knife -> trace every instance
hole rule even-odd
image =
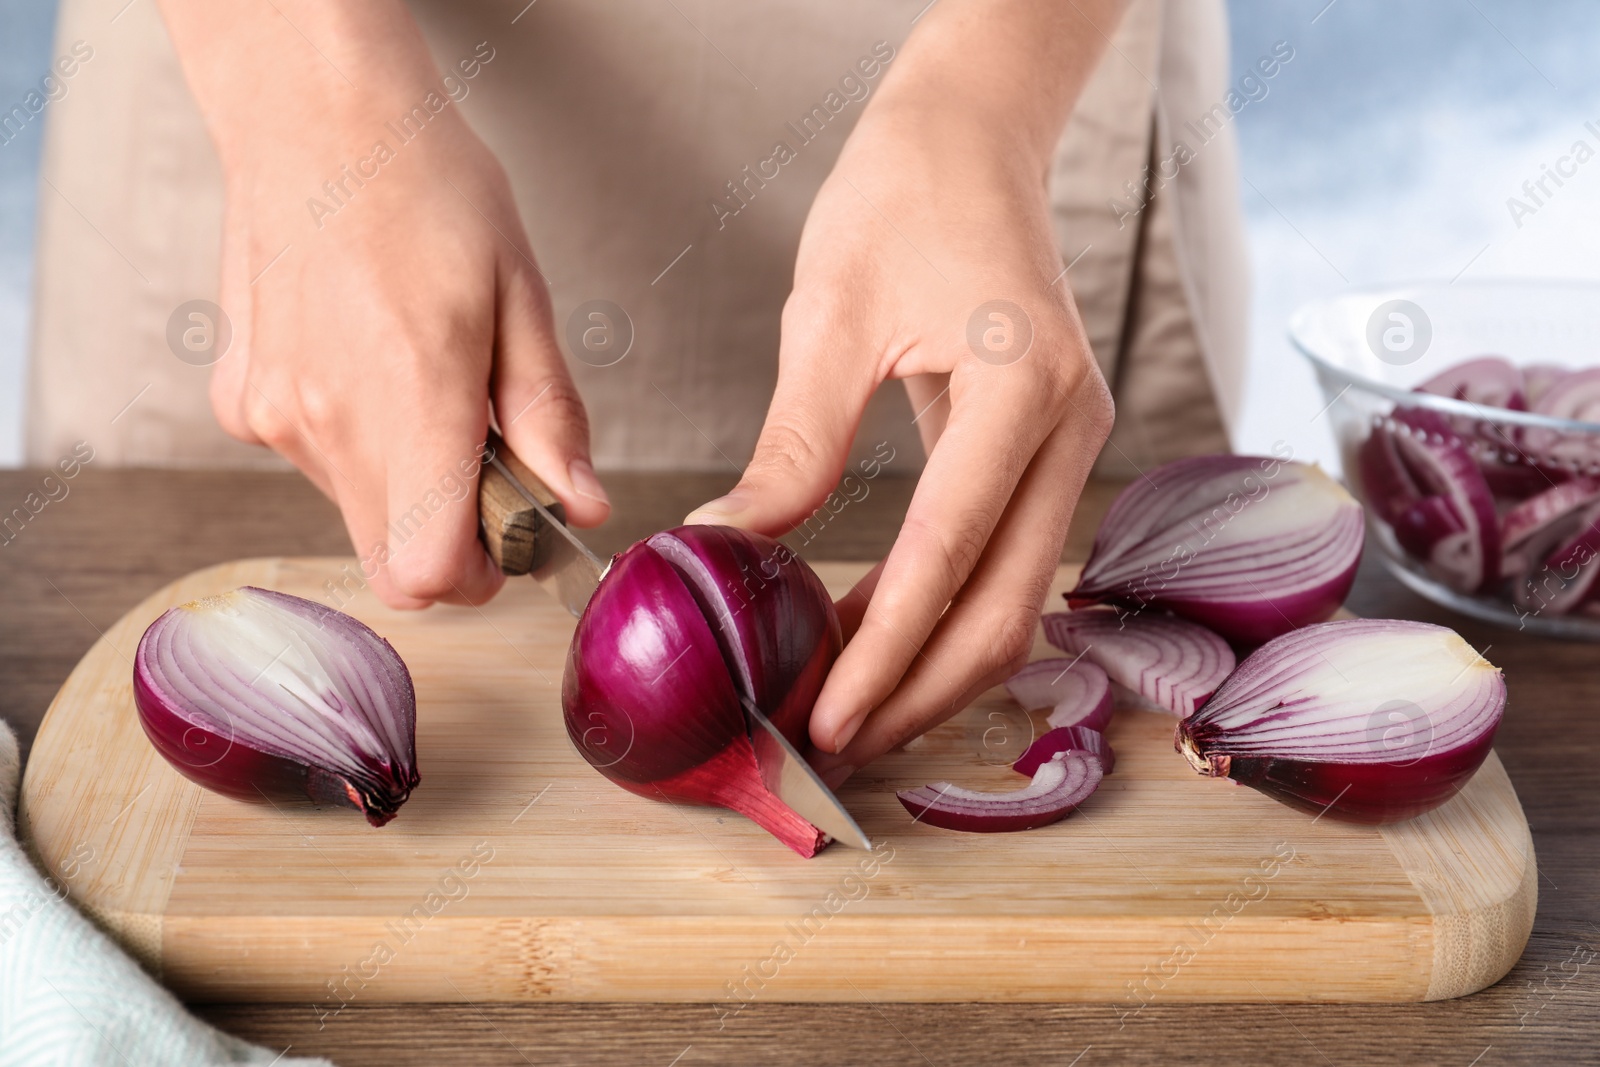
[[[849,846],[871,851],[871,843],[850,814],[774,723],[747,697],[740,695],[747,725],[764,782],[769,790],[803,818],[834,839]]]
[[[491,558],[506,575],[529,574],[575,617],[580,617],[604,573],[604,564],[566,527],[564,507],[535,474],[511,452],[497,433],[489,431],[479,483],[480,533]],[[747,728],[766,787],[803,818],[834,839],[850,846],[870,850],[871,843],[845,808],[784,735],[748,697],[740,696]]]
[[[479,484],[480,532],[487,551],[502,572],[511,576],[529,574],[575,617],[580,618],[606,567],[566,526],[564,506],[524,463],[513,454],[498,434],[491,430],[487,438]]]

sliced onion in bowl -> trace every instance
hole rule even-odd
[[[1530,427],[1523,434],[1524,446],[1537,462],[1582,474],[1600,475],[1600,434],[1564,431],[1545,427]],[[1570,373],[1549,386],[1534,407],[1535,412],[1556,418],[1600,424],[1600,366]]]
[[[1526,407],[1526,385],[1523,372],[1504,358],[1497,356],[1485,356],[1455,364],[1418,386],[1417,391],[1448,397],[1491,408],[1522,410]]]
[[[1099,665],[1113,682],[1156,706],[1182,717],[1192,714],[1222,683],[1235,666],[1234,652],[1220,636],[1193,622],[1152,613],[1122,613],[1105,608],[1046,614],[1042,620],[1047,641],[1070,654],[1079,654]]]
[[[1545,558],[1551,548],[1571,535],[1580,525],[1584,511],[1600,502],[1600,479],[1586,477],[1569,480],[1526,499],[1507,511],[1501,518],[1502,570],[1509,575],[1524,574]]]
[[[1458,592],[1474,593],[1496,582],[1499,571],[1499,526],[1492,492],[1459,433],[1437,413],[1418,409],[1397,410],[1392,423],[1373,427],[1373,435],[1390,434],[1395,452],[1416,486],[1425,496],[1410,501],[1392,501],[1377,510],[1399,516],[1428,495],[1446,500],[1459,528],[1452,531],[1448,522],[1436,521],[1430,529],[1440,537],[1432,543],[1412,549],[1434,577]]]
[[[1568,376],[1572,372],[1567,368],[1550,364],[1529,364],[1522,368],[1526,404],[1534,408],[1550,390]]]
[[[1517,607],[1527,613],[1557,615],[1569,614],[1595,597],[1596,581],[1600,576],[1600,507],[1592,507],[1582,515],[1580,527],[1564,540],[1537,566],[1518,574],[1512,583],[1512,595]]]

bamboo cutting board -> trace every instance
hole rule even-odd
[[[245,804],[207,793],[170,770],[142,735],[131,696],[131,658],[143,628],[168,606],[249,583],[319,599],[345,559],[244,560],[195,573],[146,600],[102,637],[63,685],[40,730],[22,785],[21,831],[80,905],[181,995],[192,1000],[298,1001],[324,1019],[352,1001],[679,1000],[707,1002],[719,1025],[749,1000],[1103,1000],[1125,1013],[1172,1001],[1406,1001],[1461,996],[1499,980],[1523,951],[1537,902],[1535,864],[1527,822],[1496,755],[1452,803],[1407,824],[1380,830],[1307,817],[1231,782],[1199,779],[1173,750],[1171,717],[1124,709],[1110,728],[1117,770],[1077,813],[1057,825],[1023,834],[965,835],[912,823],[893,791],[941,779],[995,791],[1023,783],[1007,766],[1037,727],[997,689],[952,721],[857,776],[840,794],[878,847],[874,855],[835,846],[806,862],[735,814],[642,800],[601,779],[570,747],[561,721],[558,686],[573,621],[531,582],[515,581],[489,607],[392,612],[365,591],[348,608],[390,640],[410,666],[417,689],[420,786],[392,824],[374,830],[352,811]],[[838,595],[866,565],[822,564],[818,572]]]

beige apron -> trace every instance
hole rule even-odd
[[[567,322],[588,301],[607,300],[623,308],[632,324],[633,347],[620,362],[569,359],[592,418],[594,458],[599,468],[725,469],[750,457],[776,378],[779,320],[806,211],[866,101],[830,95],[879,41],[898,49],[926,0],[606,0],[498,4],[433,1],[412,5],[442,68],[492,49],[459,106],[506,167],[552,295],[558,332],[569,349]],[[62,0],[57,49],[81,40],[94,49],[49,111],[41,195],[27,459],[45,465],[87,440],[99,465],[279,466],[271,453],[230,440],[213,422],[205,392],[209,369],[175,357],[167,336],[176,308],[216,296],[222,203],[219,167],[154,4],[111,0]],[[1174,456],[1226,448],[1225,428],[1238,408],[1244,356],[1247,294],[1231,124],[1166,182],[1147,182],[1146,166],[1168,154],[1173,130],[1226,95],[1226,35],[1222,0],[1134,0],[1064,133],[1048,179],[1060,249],[1094,350],[1118,401],[1118,422],[1101,469],[1125,473]],[[856,442],[862,454],[888,439],[910,473],[921,456],[903,387],[892,382],[874,399]],[[814,134],[764,186],[745,181],[742,207],[726,185],[771,156],[775,140],[800,145],[795,133]]]

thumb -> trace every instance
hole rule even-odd
[[[728,524],[776,537],[795,527],[830,494],[842,475],[855,434],[876,383],[873,362],[859,357],[864,349],[836,333],[828,338],[815,329],[796,335],[787,318],[780,348],[778,383],[752,458],[737,486],[726,495],[702,506],[686,518],[686,524]]]
[[[518,264],[510,268],[510,276],[497,301],[497,328],[491,396],[499,431],[513,452],[528,465],[561,501],[573,526],[595,527],[609,515],[610,502],[591,464],[587,412],[556,341],[549,298],[542,281],[533,275],[531,266]]]

